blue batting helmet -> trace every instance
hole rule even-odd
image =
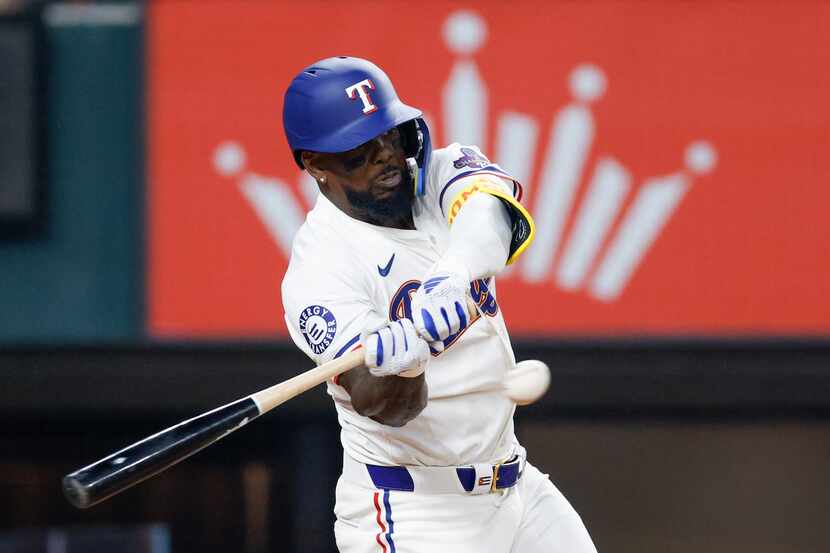
[[[340,56],[325,59],[306,67],[292,81],[285,94],[283,113],[283,123],[288,142],[296,162],[302,169],[301,151],[337,153],[353,149],[396,127],[400,129],[408,164],[413,176],[416,194],[423,194],[425,173],[431,152],[429,133],[421,111],[405,104],[399,99],[389,78],[381,69],[369,61],[352,57]]]

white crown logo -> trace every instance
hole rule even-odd
[[[592,169],[581,203],[574,206],[574,198],[587,171],[586,162],[593,140],[596,125],[589,105],[604,96],[607,81],[600,67],[582,63],[571,72],[569,83],[573,100],[554,115],[539,177],[531,184],[530,175],[538,148],[539,124],[533,117],[516,112],[503,112],[497,119],[494,160],[524,185],[526,192],[537,186],[530,209],[537,226],[536,242],[500,279],[517,278],[532,284],[549,280],[565,291],[585,290],[594,298],[610,302],[619,296],[691,185],[693,176],[710,171],[717,162],[715,149],[705,141],[692,142],[685,151],[685,170],[645,179],[635,190],[626,213],[619,213],[632,189],[631,176],[622,163],[610,156],[600,157]],[[476,144],[487,153],[488,92],[472,56],[487,39],[487,25],[478,14],[464,10],[451,13],[442,28],[446,45],[457,57],[442,93],[444,143]],[[318,193],[315,181],[304,172],[296,177],[304,198],[302,203],[285,181],[244,171],[246,153],[236,142],[225,142],[216,149],[213,165],[224,176],[239,175],[239,187],[285,255],[289,256],[293,237]],[[565,236],[564,232],[570,211],[576,210],[573,226]],[[431,129],[437,129],[428,113],[425,117]]]

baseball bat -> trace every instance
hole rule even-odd
[[[341,357],[304,372],[285,381],[170,427],[67,475],[63,479],[64,494],[71,504],[78,508],[87,508],[103,501],[157,474],[203,449],[292,398],[336,376],[363,364],[364,354],[363,350],[354,350]],[[468,296],[467,306],[470,313],[476,312],[476,304]]]
[[[212,444],[253,420],[292,398],[338,375],[363,364],[364,352],[359,349],[304,372],[285,381],[170,427],[67,475],[63,479],[64,494],[72,505],[78,508],[87,508],[103,501],[161,472]]]

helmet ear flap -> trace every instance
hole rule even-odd
[[[418,117],[398,125],[399,132],[401,136],[402,144],[406,157],[408,166],[413,179],[414,193],[416,197],[424,195],[426,190],[426,177],[429,167],[431,152],[431,141],[428,127],[422,118]]]
[[[423,136],[416,119],[412,119],[397,126],[401,136],[403,149],[407,158],[417,158],[423,146]]]

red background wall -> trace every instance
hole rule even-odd
[[[474,12],[485,24],[488,36],[472,57],[488,90],[486,154],[493,156],[497,115],[516,110],[535,119],[540,131],[525,202],[533,209],[553,118],[573,100],[567,84],[572,69],[587,62],[601,69],[608,90],[590,106],[596,132],[577,191],[578,206],[598,158],[611,155],[631,172],[633,193],[646,179],[684,171],[684,151],[695,140],[705,140],[717,152],[717,163],[707,174],[689,176],[691,186],[617,298],[599,300],[586,289],[564,291],[550,278],[534,285],[523,281],[521,267],[499,282],[500,301],[514,335],[751,335],[830,335],[830,220],[825,216],[830,178],[829,44],[830,6],[818,3],[592,3],[480,3]],[[148,23],[148,326],[152,336],[226,338],[284,336],[279,285],[288,260],[238,186],[250,172],[288,184],[296,204],[305,205],[281,126],[282,95],[294,74],[316,59],[343,54],[370,58],[389,73],[403,99],[429,113],[435,142],[443,146],[442,90],[458,57],[441,36],[444,23],[463,6],[449,3],[333,3],[197,2],[151,2]],[[246,153],[244,163],[230,176],[213,167],[217,147],[232,140]],[[565,234],[571,229],[575,207],[570,210]]]

